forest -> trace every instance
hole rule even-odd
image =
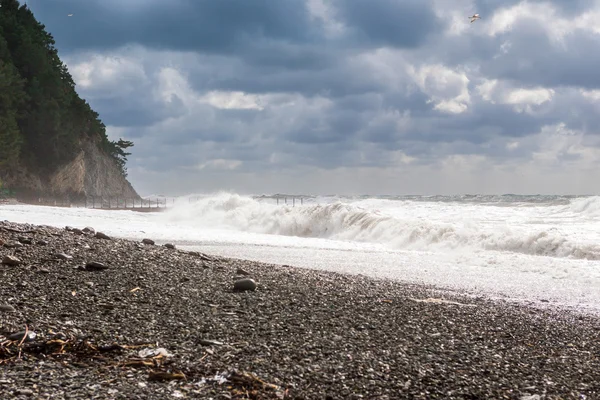
[[[30,9],[16,0],[0,0],[0,174],[22,166],[33,172],[44,176],[73,160],[79,152],[81,140],[93,139],[115,160],[126,177],[127,148],[133,146],[132,142],[124,140],[112,141],[107,138],[105,126],[90,105],[77,94],[74,82],[65,64],[60,60],[52,35],[45,30],[45,26],[37,21]]]

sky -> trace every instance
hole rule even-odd
[[[27,0],[27,4],[56,41],[56,47],[74,79],[78,93],[99,113],[111,140],[126,139],[135,142],[128,164],[128,178],[140,194],[179,195],[223,190],[246,194],[278,193],[315,194],[460,194],[469,193],[600,194],[600,72],[600,0],[82,0]],[[470,24],[469,15],[479,13],[482,19]]]

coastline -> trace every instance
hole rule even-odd
[[[38,336],[29,343],[5,343],[1,349],[0,398],[23,396],[87,398],[229,398],[333,398],[527,398],[600,398],[600,319],[559,309],[542,309],[448,292],[432,287],[344,274],[216,257],[120,239],[98,239],[94,235],[35,225],[0,222],[0,258],[10,255],[21,259],[18,266],[1,265],[0,305],[13,307],[14,311],[0,311],[0,322],[14,330],[30,329]],[[234,280],[247,275],[259,284],[255,291],[233,292]],[[95,270],[80,269],[89,262],[102,263],[107,269]],[[169,352],[144,357],[159,346]],[[21,247],[11,247],[21,240]]]

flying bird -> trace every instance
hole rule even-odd
[[[471,21],[470,22],[472,23],[478,19],[480,19],[479,13],[478,15],[477,13],[475,14],[474,15],[469,17]]]
[[[69,17],[73,16],[73,14],[68,14],[68,18]]]

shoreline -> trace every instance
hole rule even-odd
[[[29,343],[4,343],[1,351],[0,398],[21,396],[91,398],[224,398],[359,398],[523,398],[563,398],[600,397],[600,320],[595,316],[509,303],[419,284],[218,257],[123,239],[100,239],[84,232],[0,221],[0,258],[10,255],[20,259],[19,266],[0,265],[0,306],[13,307],[14,311],[0,311],[0,322],[16,330],[27,328],[38,336]],[[259,287],[254,291],[233,291],[235,278],[253,278]]]

